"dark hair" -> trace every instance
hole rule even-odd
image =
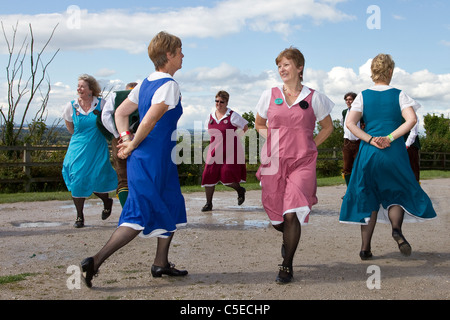
[[[353,100],[356,98],[357,94],[353,92],[349,92],[344,95],[344,100],[349,96],[350,96],[354,99]]]

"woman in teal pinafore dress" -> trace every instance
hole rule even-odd
[[[67,152],[63,163],[62,174],[67,187],[72,194],[73,199],[77,212],[77,219],[74,226],[78,228],[84,226],[84,217],[83,210],[85,198],[89,197],[93,193],[99,197],[103,202],[104,208],[102,215],[103,220],[110,216],[113,202],[109,197],[108,193],[115,190],[117,186],[117,176],[110,162],[110,156],[106,139],[99,130],[96,124],[97,116],[101,111],[102,99],[96,97],[97,92],[93,92],[90,88],[89,81],[96,81],[92,77],[86,76],[79,80],[79,85],[78,92],[80,96],[80,100],[73,100],[70,104],[67,105],[63,116],[69,131],[73,132]],[[88,95],[92,95],[91,99],[86,99],[86,101],[92,100],[91,107],[87,112],[80,107],[80,101]]]
[[[415,125],[416,117],[414,108],[421,106],[400,90],[389,86],[395,64],[389,55],[380,54],[372,61],[372,78],[376,85],[360,93],[353,104],[346,123],[347,127],[362,140],[347,191],[342,204],[340,214],[340,222],[357,224],[361,225],[362,242],[360,257],[364,260],[372,257],[371,248],[371,239],[376,221],[392,223],[392,236],[397,243],[402,254],[408,257],[411,253],[411,246],[402,234],[402,221],[422,221],[436,217],[431,201],[428,196],[419,185],[411,168],[403,136]],[[365,132],[355,126],[361,117],[361,113],[366,125]]]

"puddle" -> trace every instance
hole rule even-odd
[[[36,222],[22,222],[20,223],[14,222],[10,223],[15,227],[20,228],[37,228],[56,227],[64,225],[62,224],[64,223],[56,222],[51,222],[40,221]]]

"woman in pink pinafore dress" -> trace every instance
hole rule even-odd
[[[276,282],[281,283],[289,283],[293,277],[292,264],[295,252],[300,239],[301,225],[308,223],[311,207],[317,203],[316,191],[317,187],[316,171],[317,147],[334,131],[330,113],[335,104],[321,93],[302,85],[304,62],[304,57],[298,49],[292,47],[281,52],[277,58],[276,62],[283,85],[265,91],[258,102],[255,126],[261,135],[268,137],[261,153],[261,165],[256,174],[261,183],[262,191],[262,204],[274,228],[283,233],[282,255],[283,259]],[[321,130],[315,138],[314,131],[317,120],[321,126]]]
[[[226,91],[219,91],[215,98],[216,108],[210,115],[208,119],[208,132],[211,138],[201,184],[205,188],[206,198],[207,201],[201,212],[212,211],[212,200],[216,184],[221,183],[235,190],[238,194],[238,205],[241,205],[245,200],[245,189],[239,184],[246,181],[246,173],[245,156],[243,148],[239,138],[236,134],[236,129],[241,129],[245,132],[248,128],[247,121],[228,107],[229,95]]]

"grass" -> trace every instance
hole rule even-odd
[[[30,276],[34,276],[38,274],[36,273],[23,273],[21,274],[5,276],[0,276],[0,285],[16,282],[22,281],[23,280]]]
[[[29,193],[0,194],[0,203],[28,202],[43,201],[56,200],[63,201],[72,199],[70,192],[31,192]],[[450,178],[450,171],[430,170],[421,171],[421,180],[437,179],[442,178]],[[337,185],[346,183],[341,176],[318,178],[317,183],[319,187]],[[182,193],[203,192],[205,189],[198,185],[186,186],[181,187]],[[259,182],[252,182],[243,184],[247,190],[260,190]],[[216,186],[216,191],[230,191],[231,189],[220,184]],[[91,196],[91,198],[96,198],[95,196]]]

